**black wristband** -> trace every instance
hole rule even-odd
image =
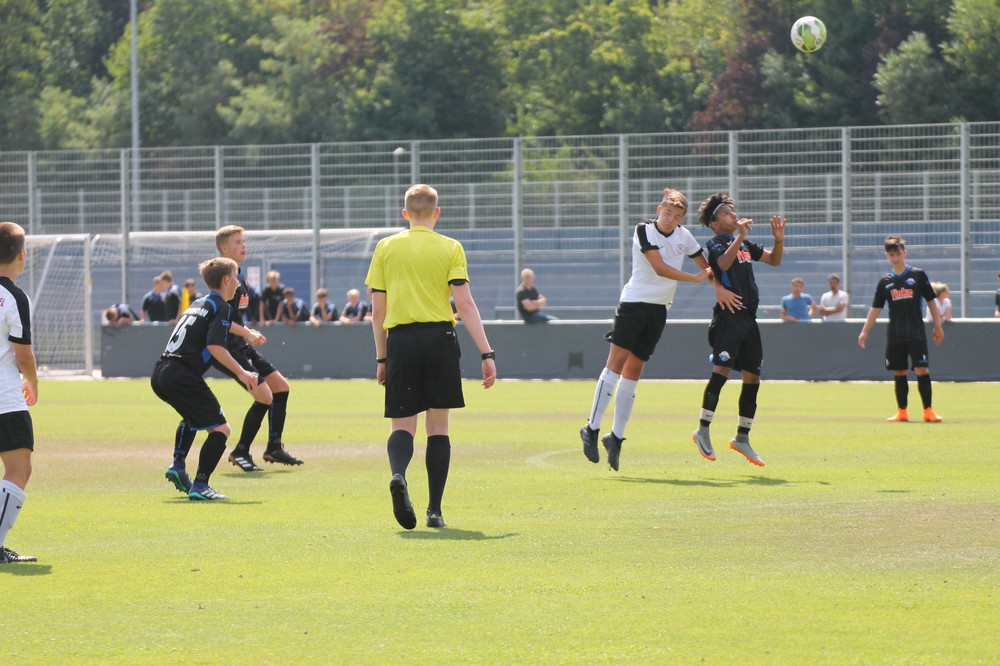
[[[495,360],[496,356],[495,351],[489,351],[491,352],[483,353],[481,356],[482,360],[492,359]]]
[[[383,358],[376,358],[376,363],[381,364],[383,364],[387,362],[387,360],[384,356]]]

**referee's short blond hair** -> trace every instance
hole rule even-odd
[[[417,184],[412,186],[406,191],[404,201],[404,206],[409,213],[417,217],[424,218],[433,214],[438,205],[438,192],[433,188],[425,184]]]

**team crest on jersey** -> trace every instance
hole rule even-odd
[[[685,248],[684,243],[680,242],[675,245],[675,253],[678,254],[683,254]]]

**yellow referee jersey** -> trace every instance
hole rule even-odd
[[[388,330],[400,325],[421,322],[454,322],[450,301],[450,280],[468,280],[467,260],[461,243],[423,226],[415,225],[409,229],[383,239],[376,246],[365,282],[374,290],[385,291],[387,300],[384,328]]]

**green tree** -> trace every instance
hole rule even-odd
[[[642,0],[612,0],[608,2],[560,3],[569,11],[556,23],[550,13],[533,32],[513,39],[508,74],[511,114],[507,133],[536,135],[553,134],[565,135],[616,132],[653,132],[682,128],[697,86],[697,59],[679,55],[684,49],[671,44],[671,39],[684,33],[670,18],[667,4]],[[518,15],[525,5],[515,0],[508,0],[503,4],[507,26],[529,25],[530,20]],[[526,17],[534,16],[532,9],[526,10]]]
[[[141,142],[144,146],[201,145],[225,142],[229,128],[216,109],[226,104],[237,91],[236,80],[246,83],[256,77],[263,54],[259,39],[272,36],[270,8],[265,0],[159,0],[139,18],[139,50]],[[125,34],[112,50],[106,62],[116,89],[128,91],[130,83],[130,35],[127,29]]]
[[[0,0],[0,105],[0,150],[25,150],[34,148],[37,144],[37,115],[35,109],[35,100],[42,88],[41,72],[43,65],[41,18],[37,3],[30,0]]]
[[[885,57],[875,76],[875,86],[879,90],[878,101],[881,115],[891,124],[908,124],[948,122],[954,117],[953,81],[954,74],[936,54],[923,33],[918,32],[912,34],[894,51]]]
[[[358,72],[365,80],[351,86],[345,97],[344,130],[355,139],[412,138],[416,139],[484,137],[501,135],[505,129],[502,103],[503,67],[497,32],[489,12],[464,0],[386,0],[369,23],[367,29],[372,54]]]
[[[298,17],[278,15],[274,18],[275,38],[261,40],[261,48],[268,57],[261,62],[261,83],[246,86],[236,81],[238,93],[218,111],[230,127],[230,137],[235,141],[247,143],[288,142],[319,142],[351,139],[345,118],[349,100],[359,82],[366,81],[364,63],[373,60],[373,46],[366,33],[366,24],[373,10],[374,0],[355,0],[341,3],[334,12],[324,11],[311,16],[304,12]]]
[[[1000,29],[1000,7],[996,0],[955,0],[948,21],[950,39],[943,48],[945,61],[958,72],[957,92],[963,116],[970,121],[994,121],[1000,119]],[[927,96],[938,95],[938,90],[926,90]]]

